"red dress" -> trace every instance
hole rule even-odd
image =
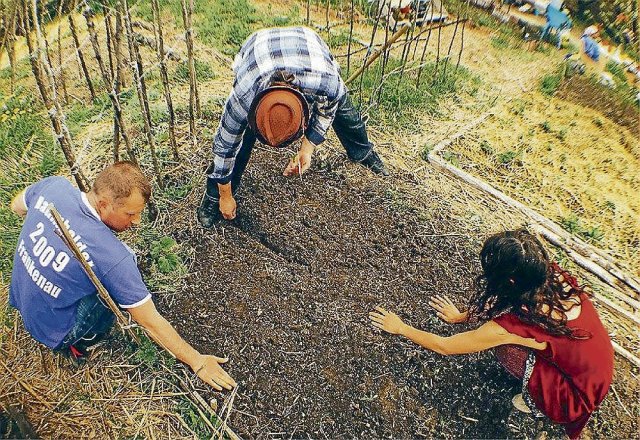
[[[537,408],[553,421],[564,425],[567,435],[572,439],[578,438],[589,418],[607,394],[613,377],[613,348],[607,332],[600,320],[594,306],[585,294],[581,294],[581,311],[579,317],[568,322],[566,326],[587,331],[591,338],[582,340],[571,339],[567,337],[550,335],[539,326],[524,323],[511,312],[498,317],[493,320],[508,332],[527,338],[533,338],[539,342],[547,342],[547,349],[535,351],[535,364],[526,388]]]

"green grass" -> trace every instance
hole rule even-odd
[[[418,71],[407,65],[404,74],[400,78],[400,71],[401,61],[395,58],[390,58],[385,71],[387,78],[382,88],[379,88],[382,68],[382,64],[377,62],[368,68],[362,76],[362,97],[358,91],[360,79],[356,79],[352,85],[354,89],[353,96],[355,102],[360,104],[361,108],[370,107],[371,122],[378,125],[387,125],[402,129],[415,130],[416,116],[417,112],[432,114],[437,114],[439,110],[439,103],[443,98],[463,94],[473,95],[477,92],[480,85],[479,78],[471,74],[468,70],[461,66],[456,70],[454,65],[450,64],[445,68],[445,63],[441,61],[437,67],[435,62],[428,63],[422,70],[420,83],[416,85]]]
[[[51,137],[48,118],[43,114],[41,108],[26,90],[18,90],[17,96],[6,99],[0,95],[0,155],[3,159],[3,165],[0,171],[0,271],[3,275],[11,272],[13,255],[22,220],[10,210],[10,202],[16,194],[30,184],[40,179],[57,173],[64,163],[59,147]]]
[[[209,64],[195,60],[196,79],[200,82],[205,81],[216,78],[216,74],[213,70]],[[185,62],[178,64],[174,76],[175,79],[180,82],[187,83],[189,80],[189,69],[188,64],[185,60]]]
[[[540,90],[543,95],[550,97],[557,91],[562,82],[562,74],[557,72],[556,73],[548,74],[543,77],[540,82]]]
[[[560,225],[569,232],[580,237],[590,243],[595,243],[600,242],[604,239],[604,234],[598,226],[588,226],[584,225],[581,219],[575,214],[571,214],[567,217],[563,217],[559,219]]]
[[[97,98],[98,103],[90,104],[85,104],[77,103],[66,110],[66,119],[67,125],[72,136],[76,136],[85,128],[89,125],[105,118],[111,118],[113,113],[112,113],[110,101],[103,104],[101,98]]]
[[[262,17],[256,8],[247,0],[217,0],[219,1],[200,2],[196,3],[196,15],[194,23],[198,30],[199,39],[205,44],[215,46],[221,49],[224,54],[232,55],[236,53],[245,39],[255,30],[259,27]]]

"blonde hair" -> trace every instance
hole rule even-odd
[[[120,161],[109,166],[100,172],[93,183],[92,190],[97,196],[108,192],[113,197],[114,201],[117,201],[128,198],[132,193],[134,189],[138,189],[146,202],[148,201],[151,195],[151,185],[138,166],[132,162],[126,161]]]

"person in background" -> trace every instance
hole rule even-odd
[[[600,55],[600,48],[598,43],[595,38],[598,32],[598,28],[592,25],[586,28],[581,36],[581,40],[583,45],[583,49],[586,55],[596,62],[599,61]]]
[[[538,239],[527,231],[522,229],[495,234],[486,240],[480,254],[483,273],[477,278],[477,292],[471,300],[468,311],[461,312],[446,295],[436,296],[429,302],[442,320],[451,323],[463,323],[474,317],[483,322],[477,329],[445,337],[417,329],[405,323],[396,314],[379,307],[369,314],[372,325],[389,333],[402,335],[423,347],[444,355],[471,353],[496,348],[497,359],[509,373],[522,381],[522,392],[513,398],[513,405],[522,411],[545,417],[563,425],[570,439],[577,439],[593,413],[607,395],[613,376],[614,355],[610,338],[586,292],[571,275],[550,260],[546,251]]]
[[[169,322],[159,314],[137,268],[135,254],[114,235],[140,223],[141,215],[151,194],[151,185],[136,164],[128,162],[118,162],[99,172],[89,193],[82,193],[63,177],[49,177],[31,185],[16,195],[11,204],[12,211],[25,218],[14,257],[9,296],[10,304],[20,312],[26,329],[36,340],[57,352],[65,353],[78,359],[85,356],[86,351],[107,335],[116,320],[114,314],[100,299],[94,285],[79,262],[63,242],[49,209],[54,206],[60,214],[87,263],[118,305],[130,313],[131,317],[148,331],[152,338],[192,369],[200,379],[217,390],[230,389],[237,384],[220,366],[227,359],[200,353],[180,336]]]

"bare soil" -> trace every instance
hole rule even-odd
[[[373,178],[368,170],[348,163],[341,153],[315,164],[303,181],[281,177],[286,157],[274,151],[256,151],[247,171],[239,202],[239,216],[234,222],[223,222],[212,232],[176,224],[176,237],[184,246],[197,248],[185,291],[176,296],[158,298],[161,310],[199,350],[231,356],[228,369],[240,384],[229,424],[245,438],[353,438],[407,438],[412,437],[513,438],[532,437],[542,429],[559,438],[563,430],[547,421],[540,422],[512,411],[510,401],[521,385],[500,368],[490,353],[446,357],[424,350],[405,340],[378,332],[369,325],[366,313],[377,305],[387,306],[416,326],[447,335],[469,327],[455,327],[437,320],[427,304],[432,294],[447,293],[461,306],[470,292],[478,264],[477,256],[482,238],[476,234],[438,232],[444,222],[453,231],[466,231],[470,227],[445,204],[430,205],[405,196],[416,183],[409,175],[396,175],[388,179]],[[589,425],[594,437],[628,437],[637,431],[637,419],[626,414],[611,395]],[[627,364],[619,361],[615,388],[633,413],[637,412],[638,380]],[[425,188],[423,201],[431,200],[430,188]]]
[[[607,117],[621,125],[626,127],[636,136],[640,135],[640,125],[638,108],[624,103],[605,87],[595,84],[589,78],[582,76],[574,76],[563,82],[556,94],[556,96],[579,105],[593,109],[600,112]]]

